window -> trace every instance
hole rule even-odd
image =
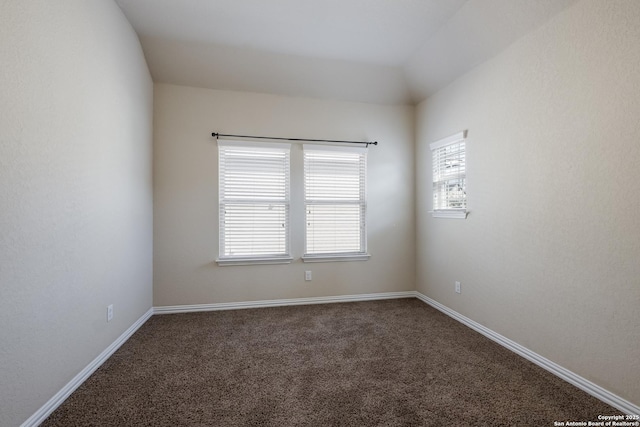
[[[369,259],[366,250],[366,149],[361,148],[309,145],[304,145],[305,234],[305,248],[303,257],[304,261],[361,260]]]
[[[291,261],[289,249],[290,171],[290,146],[286,144],[265,144],[230,141],[219,141],[219,202],[220,252],[218,261],[219,265],[250,263],[274,263]]]
[[[466,136],[466,130],[459,133],[435,142],[430,145],[433,162],[433,217],[466,218],[467,213],[466,184],[466,156],[465,152]]]

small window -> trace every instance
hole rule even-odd
[[[467,212],[466,183],[466,130],[459,133],[435,142],[430,145],[433,163],[433,217],[466,218]]]
[[[304,261],[367,260],[368,256],[366,246],[366,162],[366,148],[305,145],[304,150],[305,230],[305,242]]]
[[[290,262],[289,239],[290,184],[290,144],[265,144],[231,141],[219,141],[219,209],[220,252],[218,261],[219,265]]]

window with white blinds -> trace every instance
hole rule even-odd
[[[466,191],[466,130],[459,133],[435,142],[430,145],[432,153],[433,169],[433,216],[440,217],[465,218],[467,206]]]
[[[362,148],[304,145],[305,235],[305,260],[311,260],[315,257],[323,257],[366,256],[366,149]]]
[[[219,263],[224,265],[224,261],[245,261],[285,262],[290,261],[289,237],[290,183],[290,144],[266,144],[229,141],[219,141],[219,208],[220,246]]]

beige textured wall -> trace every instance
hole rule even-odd
[[[0,2],[0,212],[0,426],[17,426],[24,422],[149,309],[152,303],[152,83],[136,35],[114,2],[93,0],[36,1],[7,0]],[[114,303],[115,316],[112,322],[106,323],[106,306]]]
[[[231,302],[413,290],[415,282],[413,136],[414,110],[407,106],[386,106],[201,89],[161,84],[155,84],[154,108],[154,306]],[[302,197],[301,174],[301,145],[292,145],[292,213],[292,243],[293,263],[285,265],[218,267],[214,261],[218,255],[217,147],[211,131],[255,135],[366,140],[377,139],[381,144],[369,150],[368,187],[368,248],[372,258],[367,262],[304,263],[299,259],[303,245]],[[304,270],[313,271],[313,281],[304,282]]]
[[[534,32],[419,105],[417,116],[417,289],[428,296],[632,402],[640,405],[640,231],[640,169],[640,2],[631,0],[590,0],[577,3]],[[430,215],[431,203],[429,142],[468,128],[468,199],[470,214],[467,220],[434,219]],[[462,281],[462,294],[454,294],[455,280]]]

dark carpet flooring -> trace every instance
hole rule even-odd
[[[445,426],[553,426],[555,421],[595,421],[599,414],[613,415],[621,413],[416,299],[395,300],[253,309],[153,316],[100,368],[44,422],[43,426]]]

